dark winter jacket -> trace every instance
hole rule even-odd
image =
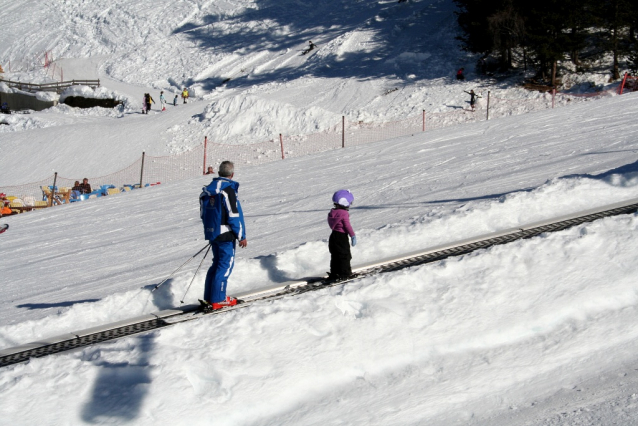
[[[84,194],[90,194],[92,191],[91,186],[88,182],[86,183],[80,183],[78,189],[79,190]],[[73,187],[73,190],[76,190],[77,187]]]
[[[200,197],[200,215],[204,226],[205,238],[210,241],[233,241],[236,239],[240,241],[246,239],[245,223],[240,202],[237,195],[239,183],[227,178],[219,177],[214,179],[208,186],[204,187]]]

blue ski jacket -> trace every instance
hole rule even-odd
[[[218,177],[213,179],[209,185],[203,188],[200,198],[200,215],[204,226],[205,238],[210,241],[233,241],[236,239],[240,241],[246,239],[245,223],[243,213],[240,202],[237,196],[239,183],[227,178],[222,177]]]

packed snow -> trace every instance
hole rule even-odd
[[[350,216],[358,238],[352,264],[359,264],[638,197],[636,94],[595,98],[557,97],[557,109],[547,109],[549,95],[525,91],[511,81],[482,77],[471,72],[476,58],[457,50],[453,2],[447,0],[294,2],[268,0],[39,2],[2,0],[0,60],[9,80],[44,82],[52,75],[36,66],[39,53],[49,50],[66,78],[101,78],[101,89],[76,88],[66,94],[124,99],[122,108],[81,110],[61,105],[37,113],[8,115],[0,129],[0,186],[32,182],[58,171],[79,177],[107,174],[126,166],[143,151],[160,156],[197,146],[206,135],[219,144],[255,143],[279,133],[301,134],[330,130],[344,114],[352,122],[379,123],[421,114],[441,114],[438,128],[409,136],[255,166],[237,163],[236,174],[247,223],[248,249],[238,251],[229,294],[325,273],[329,265],[327,216],[333,191],[348,187],[356,197]],[[637,328],[638,216],[621,215],[462,256],[250,307],[0,369],[0,418],[13,425],[48,424],[145,424],[296,425],[304,424],[559,425],[632,424],[638,422]],[[0,219],[11,228],[0,236],[3,295],[0,299],[0,349],[197,301],[203,292],[205,269],[194,276],[199,258],[153,293],[149,290],[205,245],[197,198],[210,175]],[[493,95],[494,116],[488,121],[446,122],[448,114],[465,107],[469,88]],[[143,93],[150,92],[157,102],[162,89],[169,101],[185,87],[191,88],[191,100],[145,116],[138,114]],[[570,76],[572,94],[612,89],[603,73]],[[451,80],[460,65],[469,70],[465,83]],[[301,56],[310,39],[319,49]]]

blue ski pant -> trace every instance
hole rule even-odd
[[[218,303],[226,299],[226,292],[227,282],[234,266],[235,248],[235,241],[210,241],[213,257],[212,264],[207,273],[205,285],[204,300],[213,303]]]

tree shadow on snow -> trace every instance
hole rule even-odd
[[[89,399],[85,404],[81,413],[81,417],[85,422],[97,424],[108,424],[123,423],[137,418],[151,382],[151,368],[149,360],[155,345],[154,341],[155,337],[152,333],[138,336],[134,340],[134,349],[127,345],[124,349],[115,349],[133,353],[135,348],[139,353],[136,359],[132,359],[122,362],[112,362],[105,360],[113,350],[104,349],[104,346],[98,347],[93,352],[87,353],[89,361],[100,368],[95,381]]]
[[[201,49],[243,55],[273,52],[273,71],[255,74],[251,74],[250,65],[236,75],[221,75],[198,81],[206,91],[227,83],[229,87],[241,87],[284,79],[292,79],[304,76],[374,79],[382,77],[395,77],[400,80],[410,73],[435,78],[450,76],[453,72],[453,66],[443,63],[448,52],[433,52],[431,46],[433,38],[456,22],[450,5],[434,1],[424,1],[407,5],[394,2],[342,2],[338,8],[334,3],[302,2],[295,0],[255,0],[255,6],[235,15],[211,14],[201,17],[195,22],[189,22],[174,30],[173,34],[187,37]],[[317,49],[309,54],[297,65],[284,65],[293,56],[301,56],[310,39],[317,45]],[[346,37],[319,56],[314,56],[322,47],[340,37]],[[364,40],[346,38],[355,30],[366,36]],[[414,58],[409,55],[426,51],[431,57]],[[396,60],[401,54],[410,51],[407,60]]]

